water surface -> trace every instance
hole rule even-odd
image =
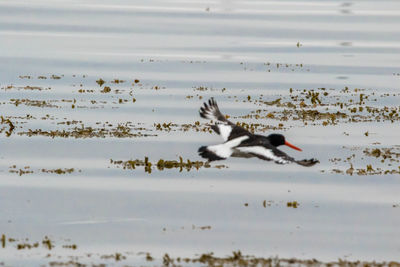
[[[2,262],[20,264],[35,262],[47,263],[59,256],[64,259],[76,254],[83,262],[116,263],[100,256],[119,252],[127,257],[122,263],[137,263],[137,252],[148,252],[159,259],[165,252],[175,257],[192,257],[196,254],[211,252],[224,257],[237,249],[248,255],[290,257],[328,261],[341,259],[377,261],[399,260],[400,245],[399,150],[399,117],[390,110],[399,111],[400,53],[400,3],[396,1],[135,1],[5,1],[0,2],[0,114],[3,118],[0,136],[0,233],[20,241],[8,242],[0,252]],[[216,98],[222,111],[231,116],[232,121],[262,124],[254,129],[259,133],[281,132],[304,152],[282,149],[296,158],[318,158],[321,163],[311,168],[292,165],[283,166],[255,159],[232,159],[189,171],[176,169],[159,170],[154,166],[160,159],[202,161],[196,152],[199,146],[221,142],[220,137],[207,131],[207,122],[199,117],[198,108],[210,97]],[[343,112],[347,118],[323,118],[299,120],[295,112],[301,109],[302,98],[309,109],[332,113]],[[44,247],[18,250],[15,245],[28,237],[29,242],[41,241],[47,235],[57,246],[50,252]],[[124,169],[109,160],[144,160],[146,156],[153,164],[151,175],[142,167]],[[389,149],[392,159],[367,154],[366,150]],[[265,104],[280,98],[283,103],[293,103],[297,108]],[[313,90],[322,102],[314,104],[304,95]],[[287,202],[299,202],[298,208],[288,207]],[[77,244],[77,250],[62,247],[67,244]],[[367,107],[378,108],[376,113],[367,113]],[[286,110],[291,110],[286,120],[281,119]],[[10,127],[7,118],[16,127],[8,134]],[[102,86],[96,83],[100,78],[106,82]],[[369,98],[360,102],[360,93]],[[261,118],[244,116],[257,113]],[[86,253],[95,253],[89,260]],[[272,111],[275,117],[265,117]],[[71,136],[60,136],[63,131]],[[347,172],[353,166],[354,173]]]

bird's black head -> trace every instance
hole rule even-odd
[[[267,137],[271,145],[277,147],[281,145],[285,145],[290,147],[293,149],[300,151],[302,151],[301,149],[293,145],[286,141],[284,136],[280,134],[272,134]]]
[[[284,145],[285,143],[285,137],[283,135],[279,134],[270,134],[268,137],[270,144],[276,147],[281,146],[279,145]]]

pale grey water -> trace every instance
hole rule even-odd
[[[152,124],[166,122],[183,123],[206,122],[198,117],[199,106],[211,96],[215,97],[223,111],[232,116],[245,115],[259,107],[244,101],[248,95],[273,100],[279,95],[288,96],[289,89],[342,88],[365,88],[379,94],[400,92],[400,2],[396,1],[43,1],[4,1],[0,1],[0,88],[0,116],[24,116],[29,114],[36,118],[17,125],[16,132],[31,129],[67,129],[56,123],[68,120],[82,120],[86,126],[96,126],[96,122],[124,122],[141,123],[158,136],[130,138],[57,138],[0,134],[0,233],[15,238],[28,238],[33,241],[49,236],[59,245],[53,255],[82,255],[86,253],[149,252],[158,258],[165,252],[177,257],[209,252],[224,256],[239,248],[244,254],[328,260],[342,258],[360,260],[400,260],[400,206],[400,179],[399,174],[362,176],[331,173],[336,166],[329,159],[357,154],[379,141],[382,148],[398,145],[400,127],[397,122],[371,122],[305,127],[297,121],[284,122],[289,129],[282,131],[290,141],[303,149],[302,153],[283,149],[297,158],[316,157],[322,162],[311,169],[293,165],[282,166],[254,159],[230,159],[224,162],[226,169],[212,168],[180,173],[176,170],[154,171],[149,176],[143,169],[123,170],[110,164],[110,160],[142,159],[146,156],[156,162],[159,158],[201,160],[197,155],[198,146],[220,142],[218,135],[191,131],[156,132]],[[51,261],[45,250],[17,250],[10,244],[4,249],[0,249],[0,262],[20,264]],[[57,107],[39,107],[12,104],[11,99],[56,100]],[[109,81],[116,78],[128,81],[122,84],[106,84],[122,93],[101,94],[95,81],[100,78]],[[41,169],[74,168],[81,171],[63,175],[40,173]],[[13,164],[21,168],[28,166],[36,173],[19,176],[8,171]],[[398,106],[398,97],[378,98],[375,106]],[[52,87],[43,91],[6,89],[8,85]],[[66,238],[77,244],[79,249],[75,251],[60,248]],[[285,203],[295,200],[301,204],[298,209],[287,208]],[[368,159],[357,158],[356,165],[363,168],[369,163]],[[302,67],[274,67],[278,64],[302,64]],[[93,93],[78,93],[79,88],[92,89]],[[81,261],[108,262],[97,257]],[[272,206],[262,207],[263,200],[273,201]],[[209,87],[208,91],[194,91],[199,86]],[[60,80],[49,79],[52,74],[63,76]],[[75,102],[76,108],[71,108],[72,102],[60,102],[61,98]],[[262,123],[277,125],[278,121],[263,120]],[[32,79],[20,79],[19,75],[31,75]],[[142,86],[130,85],[138,78]],[[199,230],[200,226],[211,226],[211,230]],[[123,104],[118,103],[120,98],[129,100]],[[48,114],[51,119],[40,119]],[[129,257],[124,263],[135,260]],[[38,79],[41,74],[48,79]]]

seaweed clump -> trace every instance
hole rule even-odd
[[[47,169],[43,169],[45,168],[38,170],[38,172],[49,173],[62,175],[60,174],[70,174],[74,172],[76,170],[73,168],[67,168]],[[9,172],[11,173],[15,173],[21,176],[25,174],[31,174],[36,172],[29,167],[31,166],[26,166],[22,168],[17,168],[17,166],[15,165],[13,165],[9,167]]]
[[[297,201],[293,201],[291,202],[287,202],[287,207],[296,208],[298,208],[299,204]]]
[[[400,174],[400,166],[395,167],[394,165],[400,163],[400,154],[398,146],[394,146],[389,148],[366,148],[362,151],[364,156],[372,158],[376,162],[371,162],[363,166],[354,166],[352,161],[356,158],[356,154],[352,154],[352,155],[343,160],[343,162],[347,162],[350,166],[347,170],[337,169],[332,169],[331,171],[338,174],[357,175],[365,176],[368,175],[387,175]],[[342,161],[340,158],[334,158],[329,160],[335,164]],[[361,159],[365,159],[362,156]]]
[[[145,172],[150,174],[154,168],[158,170],[158,171],[162,171],[166,169],[179,169],[179,172],[182,172],[183,170],[190,171],[195,169],[198,170],[201,168],[209,168],[212,166],[208,162],[198,161],[194,161],[188,160],[184,161],[182,157],[179,157],[179,160],[168,160],[160,159],[154,163],[150,162],[148,157],[145,157],[145,160],[139,160],[141,159],[123,161],[121,160],[116,160],[110,159],[110,163],[118,166],[122,166],[123,169],[127,169],[134,170],[138,167],[144,167]],[[215,168],[226,168],[226,165],[216,165]]]
[[[14,124],[13,124],[9,118],[6,119],[2,116],[0,116],[1,120],[1,124],[7,124],[9,128],[10,129],[6,130],[2,127],[1,129],[0,127],[0,133],[5,130],[5,133],[7,137],[10,137],[15,128]]]
[[[60,138],[70,138],[68,137],[77,138],[104,138],[108,137],[123,138],[144,137],[153,136],[157,136],[153,134],[143,133],[141,132],[145,129],[141,127],[134,127],[129,123],[120,123],[114,127],[110,124],[104,124],[104,127],[96,127],[86,126],[82,125],[73,127],[66,130],[56,130],[28,129],[28,131],[18,133],[19,135],[34,136],[45,136],[53,138],[59,137]],[[138,132],[133,132],[132,130],[136,130]]]
[[[313,259],[308,259],[285,258],[273,257],[265,258],[248,255],[243,255],[239,249],[238,251],[233,251],[231,255],[224,257],[217,257],[212,252],[199,255],[194,258],[173,258],[167,254],[163,255],[162,262],[164,266],[179,266],[193,264],[204,266],[293,266],[306,267],[312,266],[329,267],[365,266],[376,267],[395,267],[400,266],[400,263],[392,261],[386,262],[367,262],[355,261],[341,260],[330,262],[324,262]]]

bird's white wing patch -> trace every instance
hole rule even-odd
[[[230,156],[233,152],[231,151],[232,149],[226,146],[224,145],[226,144],[218,144],[220,145],[216,145],[208,146],[207,149],[219,157],[222,158],[226,159],[226,158],[230,157]]]
[[[224,141],[227,141],[231,132],[233,127],[231,125],[223,124],[218,124],[217,126],[219,130],[219,132]]]
[[[239,137],[224,143],[216,145],[208,146],[207,149],[212,152],[218,156],[222,158],[226,158],[230,157],[233,152],[233,148],[237,147],[243,141],[249,138],[248,136],[241,136]]]
[[[235,148],[242,152],[250,153],[254,154],[259,155],[272,160],[278,163],[285,164],[291,162],[285,159],[275,155],[272,150],[266,148],[262,146],[250,146],[248,147],[239,147]]]
[[[224,143],[226,145],[230,147],[231,148],[233,148],[239,145],[245,140],[249,138],[249,136],[245,135],[238,137],[233,139],[229,141]]]

